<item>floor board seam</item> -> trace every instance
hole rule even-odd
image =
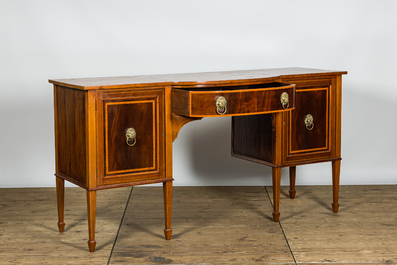
[[[284,237],[286,241],[288,247],[290,251],[292,257],[294,261],[294,264],[297,265],[297,263],[292,250],[289,243],[284,231],[284,230],[281,224],[281,221],[278,222]],[[267,194],[270,202],[272,206],[273,209],[274,207],[268,191],[266,186],[264,187]]]
[[[120,224],[117,232],[115,238],[112,248],[110,252],[109,258],[107,264],[108,265],[109,265],[111,260],[114,249],[118,238],[121,227],[123,223],[124,218],[129,204],[133,189],[133,187],[131,187],[131,190],[128,197],[125,207],[122,217],[120,221]]]

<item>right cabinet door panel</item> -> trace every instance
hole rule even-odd
[[[296,98],[297,106],[292,112],[290,123],[291,127],[291,143],[289,152],[292,154],[313,151],[328,150],[328,140],[329,114],[328,97],[329,91],[329,87],[322,87],[320,88],[296,90]]]
[[[335,111],[334,100],[336,81],[332,78],[326,79],[302,80],[287,80],[296,85],[296,95],[295,109],[288,113],[284,113],[284,142],[288,143],[284,148],[284,164],[297,164],[315,160],[322,161],[332,159],[333,152],[331,144],[333,142],[334,130],[333,111]]]

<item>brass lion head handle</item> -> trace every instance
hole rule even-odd
[[[223,115],[226,114],[227,110],[227,101],[224,96],[219,96],[216,100],[216,104],[215,102],[216,107],[216,111],[219,115]]]
[[[307,114],[305,117],[305,121],[304,119],[305,125],[307,130],[312,130],[314,127],[314,119],[312,115],[311,114]]]
[[[283,109],[288,109],[289,107],[289,96],[287,92],[283,92],[280,97],[280,102],[282,106]]]
[[[129,146],[134,146],[136,143],[136,136],[137,136],[136,132],[134,128],[128,128],[126,131],[125,135],[126,139],[126,144]]]

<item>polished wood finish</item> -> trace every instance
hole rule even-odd
[[[279,166],[282,162],[282,153],[278,150],[282,150],[282,136],[283,118],[282,113],[274,113],[273,116],[273,154],[272,163]],[[280,215],[279,209],[280,195],[281,171],[281,167],[272,167],[272,179],[274,192],[273,197],[273,209],[274,207],[273,218],[274,222],[278,222]]]
[[[70,88],[55,86],[54,90],[55,112],[56,166],[58,202],[59,229],[62,233],[64,229],[63,205],[64,187],[62,181],[67,180],[86,189],[89,221],[89,238],[88,243],[90,251],[95,251],[95,218],[96,190],[119,187],[172,181],[172,175],[166,177],[165,166],[165,114],[164,110],[165,106],[164,88],[127,91],[110,91],[106,93],[94,91],[83,91]],[[125,130],[130,127],[134,127],[137,132],[137,143],[133,146],[127,146],[125,136]],[[172,218],[167,213],[167,218]],[[172,137],[168,141],[172,142]]]
[[[273,156],[273,121],[274,119],[272,115],[250,115],[248,116],[240,116],[232,118],[232,156],[259,163],[266,161],[271,164]]]
[[[156,170],[156,137],[158,134],[156,129],[155,100],[139,100],[134,101],[110,103],[105,105],[105,144],[106,148],[105,153],[106,159],[105,174],[109,175],[121,173],[128,173],[140,171]],[[126,145],[126,138],[125,133],[129,127],[136,129],[137,139],[133,147]]]
[[[88,189],[95,189],[97,186],[97,169],[96,165],[97,153],[97,129],[96,108],[97,104],[96,103],[96,95],[95,91],[88,91],[85,98],[86,110],[85,117],[86,115],[86,159],[87,163],[86,167],[87,169],[87,173],[86,177],[87,181]]]
[[[166,143],[165,144],[166,148],[165,152],[166,166],[165,171],[167,179],[167,182],[163,182],[163,194],[164,210],[165,224],[164,235],[166,240],[170,240],[172,233],[171,223],[172,207],[173,180],[172,157],[172,144],[174,140],[173,136],[174,132],[172,113],[172,96],[171,98],[172,86],[166,86],[164,90],[165,94],[165,107],[164,111],[165,115],[165,135],[164,135]]]
[[[306,164],[322,162],[332,162],[333,182],[334,190],[333,211],[338,212],[338,196],[341,154],[340,149],[341,143],[340,139],[341,129],[341,77],[340,72],[326,76],[299,76],[281,77],[280,82],[296,84],[295,99],[295,108],[290,111],[283,113],[282,121],[276,121],[275,114],[238,117],[233,117],[232,126],[232,156],[274,167],[290,167],[290,198],[295,198],[296,166]],[[314,122],[313,128],[306,128],[305,119],[308,114],[312,115]],[[275,221],[278,220],[278,205],[279,201],[275,196],[274,200],[275,214]],[[273,185],[277,185],[279,172],[273,170]],[[277,143],[278,136],[283,138],[281,145]],[[278,191],[278,187],[273,188]]]
[[[341,161],[339,160],[332,162],[332,173],[333,199],[332,208],[334,213],[337,213],[339,209],[339,202],[338,204],[339,193],[340,173],[340,167]]]
[[[182,127],[186,124],[193,121],[199,120],[203,119],[201,117],[197,118],[187,117],[178,115],[174,113],[172,113],[172,141],[175,141]]]
[[[289,194],[291,199],[294,199],[296,194],[295,186],[296,180],[296,166],[293,166],[289,168],[290,187]]]
[[[163,185],[164,206],[165,220],[165,227],[164,231],[165,239],[170,241],[172,233],[171,224],[172,204],[172,182],[170,181],[168,182],[164,182]]]
[[[338,144],[336,140],[336,119],[335,115],[337,107],[336,96],[338,87],[336,81],[339,75],[331,75],[328,77],[322,76],[314,77],[307,79],[301,77],[287,78],[283,78],[283,82],[293,82],[296,86],[296,108],[290,112],[284,114],[285,127],[284,134],[284,142],[287,142],[283,149],[283,165],[290,166],[305,164],[307,160],[311,163],[315,161],[321,162],[338,160],[342,158],[336,154],[335,144]],[[305,125],[305,116],[310,113],[313,116],[314,126],[312,130],[308,130]]]
[[[280,102],[281,93],[288,93],[290,103],[288,109],[294,108],[295,96],[294,85],[273,82],[264,84],[243,86],[210,87],[200,88],[173,89],[172,100],[173,112],[177,114],[189,117],[215,117],[221,115],[216,112],[216,99],[221,96],[225,98],[227,102],[227,107],[226,112],[221,116],[239,116],[260,114],[284,110]]]
[[[97,128],[98,150],[98,167],[97,186],[131,183],[136,183],[146,181],[153,181],[166,179],[164,170],[165,166],[165,162],[164,151],[165,147],[164,132],[164,89],[157,89],[155,90],[137,90],[125,92],[104,92],[97,93],[97,108],[98,124]],[[133,127],[136,131],[136,142],[134,146],[128,146],[126,143],[126,130]]]
[[[296,100],[300,103],[291,113],[291,118],[290,122],[291,126],[290,141],[290,146],[289,153],[292,154],[301,153],[311,151],[329,150],[328,132],[329,124],[328,126],[329,116],[329,99],[328,101],[329,88],[318,88],[314,89],[296,90]],[[305,123],[305,116],[309,114],[313,116],[313,126],[311,130],[307,130]]]
[[[266,118],[260,115],[239,117],[233,117],[233,130],[237,132],[233,134],[233,150],[232,155],[247,160],[271,166],[280,166],[284,167],[300,165],[316,162],[324,162],[338,160],[342,158],[338,155],[334,146],[340,144],[335,137],[341,133],[337,132],[335,111],[341,107],[337,105],[335,94],[342,93],[335,91],[340,88],[336,83],[338,76],[331,76],[327,78],[323,76],[317,77],[312,76],[307,79],[300,77],[286,79],[282,79],[283,82],[287,82],[296,83],[296,90],[295,109],[283,113],[283,133],[282,160],[281,164],[274,164],[269,149],[271,145],[270,133],[270,117]],[[305,117],[308,113],[314,115],[314,128],[308,131],[305,126]],[[261,125],[262,131],[261,135],[249,136],[250,132],[258,130]],[[262,143],[261,147],[253,148],[258,140]],[[240,137],[239,131],[245,131],[246,137]],[[262,124],[267,120],[267,125]],[[260,150],[261,154],[257,154]]]
[[[56,164],[57,174],[70,177],[78,184],[81,186],[87,187],[87,181],[86,177],[87,173],[86,162],[86,123],[85,108],[86,110],[85,92],[77,90],[56,86],[54,87],[56,116],[55,123],[56,132],[55,136],[56,146]]]
[[[87,243],[88,243],[90,253],[95,251],[96,242],[95,239],[95,232],[96,212],[96,192],[95,190],[91,191],[87,190],[86,192],[87,198],[87,211],[88,215],[89,235],[89,239]]]
[[[323,77],[328,77],[331,75],[338,75],[347,74],[347,71],[333,71],[317,69],[303,68],[296,67],[294,68],[283,68],[233,71],[208,72],[196,73],[171,74],[155,75],[130,76],[112,77],[79,78],[63,79],[53,79],[49,80],[51,83],[81,90],[101,90],[126,89],[138,87],[162,87],[171,86],[174,88],[213,86],[246,85],[269,83],[279,81],[281,77],[286,79],[299,77],[307,79]]]
[[[277,69],[146,76],[49,80],[54,84],[56,165],[58,204],[60,231],[63,224],[63,184],[61,180],[67,180],[87,190],[87,199],[89,227],[89,251],[95,251],[95,228],[96,190],[155,183],[163,183],[163,192],[165,223],[164,235],[167,240],[171,238],[172,181],[172,144],[182,127],[189,122],[205,117],[232,116],[232,156],[260,163],[273,167],[273,220],[279,222],[280,185],[281,167],[292,167],[291,176],[291,190],[295,190],[295,167],[299,165],[322,162],[332,162],[334,193],[333,208],[337,212],[341,153],[340,149],[341,117],[341,75],[347,72],[299,68]],[[216,112],[215,102],[221,95],[227,99],[227,111],[223,116]],[[128,128],[134,128],[137,133],[136,143],[132,146],[127,146],[125,133]],[[304,117],[308,114],[313,115],[315,125],[312,131],[305,128]],[[283,92],[287,92],[289,96],[289,106],[283,106],[279,98]]]
[[[272,179],[274,192],[273,193],[273,214],[272,212],[274,222],[279,222],[280,214],[279,209],[280,197],[280,193],[281,173],[281,168],[277,168],[273,167],[272,170]]]
[[[342,81],[341,76],[337,76],[336,81],[336,91],[335,124],[336,129],[335,136],[335,155],[341,157],[341,127],[342,105]],[[340,174],[341,160],[336,160],[338,161],[333,161],[332,165],[333,193],[333,201],[332,206],[334,213],[338,212],[339,208],[338,197],[339,199],[339,192]]]
[[[58,177],[56,177],[56,184],[57,198],[57,202],[58,208],[57,206],[58,212],[58,228],[60,233],[63,233],[64,231],[65,224],[64,219],[64,179],[62,179]]]

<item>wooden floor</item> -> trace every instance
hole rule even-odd
[[[288,198],[288,187],[282,187],[280,207],[281,216],[279,224],[272,221],[272,187],[174,187],[172,228],[173,232],[172,240],[166,241],[163,236],[164,221],[163,216],[162,187],[150,187],[122,188],[98,192],[97,225],[96,233],[97,247],[95,253],[90,253],[86,243],[88,235],[85,190],[78,188],[66,188],[65,231],[62,235],[57,230],[56,194],[54,188],[0,189],[0,264],[328,264],[397,263],[397,186],[342,186],[340,193],[340,212],[334,215],[331,208],[332,192],[331,186],[298,186],[296,198],[292,200]]]

